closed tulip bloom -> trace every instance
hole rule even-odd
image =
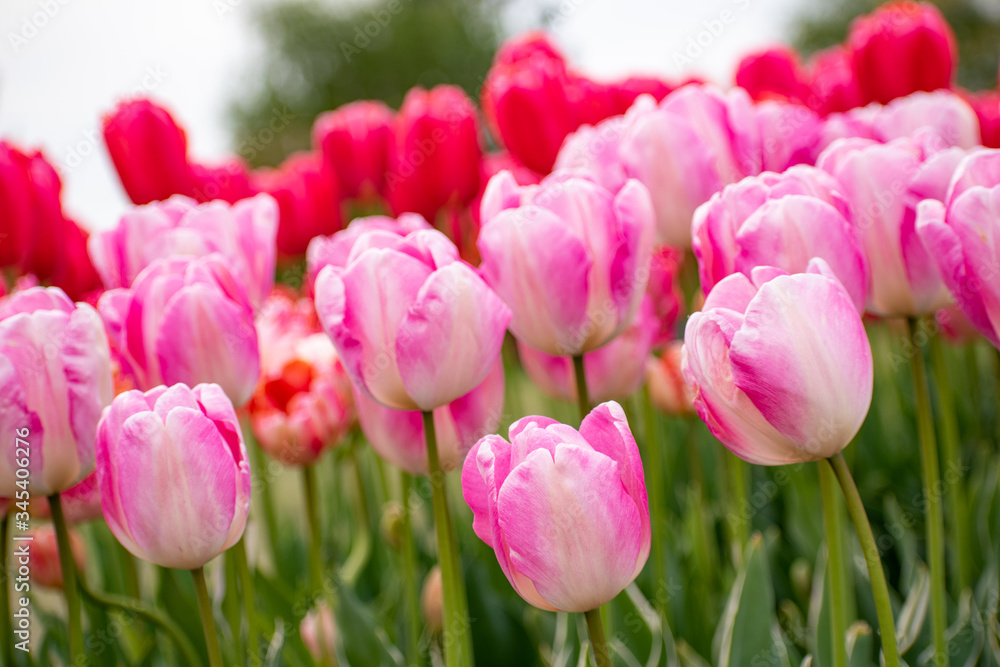
[[[761,168],[766,171],[781,172],[794,165],[803,164],[813,164],[818,153],[817,144],[821,136],[823,123],[817,114],[808,108],[799,104],[768,100],[757,104],[754,109],[759,128],[761,140]]]
[[[953,80],[958,59],[957,47],[952,30],[938,9],[929,3],[905,0],[886,4],[871,14],[857,18],[851,25],[846,43],[858,83],[866,101],[885,103],[917,91],[931,91],[942,88],[949,88]]]
[[[430,571],[425,579],[421,593],[421,607],[426,627],[434,634],[439,634],[444,628],[443,584],[441,571],[439,566],[435,566]]]
[[[487,281],[512,309],[511,330],[518,339],[541,351],[558,356],[572,356],[596,349],[611,340],[628,326],[637,311],[647,284],[654,223],[654,216],[648,191],[638,181],[629,181],[615,195],[583,175],[567,172],[555,172],[536,186],[518,186],[509,172],[502,172],[491,180],[482,202],[482,229],[477,243],[482,257],[481,269]]]
[[[973,326],[1000,349],[1000,283],[997,279],[997,268],[1000,264],[1000,176],[996,169],[1000,164],[1000,149],[970,154],[959,168],[950,198],[947,207],[939,201],[928,199],[920,203],[917,210],[917,231],[929,255],[935,263],[959,308]]]
[[[813,54],[806,67],[810,86],[809,106],[822,116],[837,112],[844,112],[864,104],[865,100],[854,74],[850,55],[840,44]]]
[[[61,199],[62,183],[55,169],[42,153],[36,152],[27,156],[26,168],[31,185],[32,197],[32,213],[29,233],[23,239],[22,253],[20,265],[24,272],[34,274],[41,280],[46,281],[50,279],[62,263],[64,230],[69,224],[62,209]]]
[[[808,95],[808,88],[797,53],[785,47],[775,46],[745,56],[739,63],[735,77],[736,85],[746,90],[755,101],[768,100],[776,100],[803,103]]]
[[[649,281],[647,285],[647,295],[651,300],[653,316],[656,322],[656,328],[653,340],[653,349],[658,349],[676,337],[676,326],[683,309],[684,297],[680,282],[680,269],[684,256],[678,249],[667,246],[661,246],[653,251],[650,264]]]
[[[219,164],[213,165],[207,165],[196,163],[191,163],[192,195],[198,202],[206,202],[220,200],[233,204],[243,199],[251,197],[258,193],[251,183],[251,174],[248,166],[243,160],[237,157],[232,157]]]
[[[482,383],[467,394],[434,410],[433,415],[441,468],[445,472],[460,468],[470,448],[483,436],[498,429],[502,418],[505,386],[502,362],[498,360],[493,369]],[[427,475],[429,471],[424,430],[421,413],[417,411],[395,410],[377,403],[355,387],[354,398],[360,426],[372,448],[385,461],[413,475]]]
[[[182,383],[171,387],[161,386],[144,393],[133,389],[118,396],[104,414],[97,430],[98,479],[106,523],[116,538],[132,555],[164,567],[195,570],[237,543],[244,533],[251,496],[251,475],[238,418],[229,399],[218,385],[204,383],[192,389]]]
[[[365,234],[354,244],[345,269],[329,265],[319,272],[315,286],[317,312],[353,382],[373,399],[391,408],[430,411],[466,394],[483,381],[495,364],[510,316],[510,310],[469,265],[459,260],[457,248],[437,230],[419,230],[404,237],[376,230]]]
[[[175,194],[193,195],[193,186],[187,154],[186,134],[167,110],[146,98],[120,103],[114,111],[103,118],[103,134],[109,153],[126,192],[132,202],[139,205],[166,199]]]
[[[958,147],[930,154],[911,139],[897,139],[887,145],[863,139],[838,140],[824,151],[816,164],[837,179],[840,191],[850,204],[850,218],[859,233],[868,258],[871,278],[871,291],[868,307],[872,313],[887,316],[917,316],[932,313],[947,303],[947,292],[931,259],[917,237],[915,226],[917,203],[926,198],[943,199],[952,174],[963,154]]]
[[[63,289],[71,299],[93,301],[92,295],[102,290],[102,281],[88,253],[89,234],[75,222],[64,218],[60,235],[59,262],[54,272],[48,279],[49,284]]]
[[[509,441],[492,434],[479,441],[467,457],[462,474],[463,496],[474,514],[473,527],[477,535],[495,550],[501,568],[518,594],[532,605],[546,610],[576,612],[591,611],[612,599],[634,580],[648,559],[651,537],[648,503],[641,459],[624,413],[616,402],[608,402],[595,407],[577,430],[546,417],[532,416],[520,419],[509,427]]]
[[[976,93],[966,93],[964,97],[976,114],[979,122],[982,146],[992,148],[1000,148],[1000,91],[987,91]]]
[[[158,259],[181,256],[202,257],[214,253],[223,255],[235,276],[243,283],[253,306],[259,306],[270,292],[274,281],[276,257],[275,245],[278,223],[278,208],[274,199],[268,195],[262,194],[234,205],[219,201],[202,204],[183,196],[174,196],[165,201],[137,207],[123,215],[114,229],[93,233],[88,242],[90,254],[106,288],[126,288],[131,286],[141,271]]]
[[[0,497],[15,498],[17,480],[15,462],[23,457],[16,454],[15,431],[28,428],[28,437],[17,436],[29,443],[30,453],[28,466],[32,496],[48,496],[71,488],[94,470],[94,435],[101,412],[112,400],[111,363],[107,337],[97,312],[87,304],[75,304],[58,288],[34,287],[0,299],[0,406],[0,426],[6,434],[0,457]]]
[[[252,311],[243,286],[233,276],[221,255],[211,255],[201,258],[174,257],[156,260],[138,275],[131,287],[111,290],[102,295],[98,307],[124,371],[130,375],[139,389],[148,390],[163,384],[214,382],[220,385],[235,405],[243,405],[252,395],[259,374],[259,359]]]
[[[646,378],[651,401],[658,410],[672,416],[686,416],[696,414],[691,390],[685,381],[682,371],[682,359],[683,341],[677,339],[668,345],[661,356],[648,358],[646,366]]]
[[[605,346],[584,355],[584,369],[590,400],[597,402],[627,399],[640,389],[645,378],[646,362],[653,348],[659,328],[659,323],[655,315],[652,298],[646,297],[632,323],[618,336]],[[568,401],[577,401],[577,396],[573,364],[571,358],[553,356],[534,349],[519,341],[517,346],[520,360],[527,374],[546,394]]]
[[[300,623],[299,632],[303,642],[310,654],[317,663],[322,663],[324,656],[335,656],[337,639],[339,632],[333,613],[329,606],[321,602],[317,607],[309,611]]]
[[[885,143],[900,137],[914,137],[923,129],[933,130],[939,139],[938,148],[955,146],[967,149],[980,145],[980,128],[974,109],[960,96],[949,91],[940,90],[932,93],[918,92],[896,100],[877,110],[873,125],[876,138]]]
[[[756,267],[750,277],[737,273],[721,281],[708,296],[702,311],[691,315],[686,326],[682,364],[683,375],[694,393],[693,401],[699,415],[715,436],[738,457],[759,465],[777,465],[828,458],[846,447],[862,425],[872,399],[873,369],[871,350],[862,321],[850,297],[822,260],[813,260],[807,273],[789,275],[771,267]]]
[[[30,535],[31,539],[30,546],[28,550],[28,565],[32,581],[44,587],[62,589],[64,584],[55,529],[52,524],[43,524],[32,530]],[[67,532],[69,538],[70,548],[78,571],[84,571],[86,564],[86,554],[84,542],[74,529]]]
[[[359,100],[342,106],[335,110],[320,115],[313,124],[312,139],[314,150],[321,152],[323,158],[336,175],[342,197],[369,200],[385,195],[389,148],[393,138],[394,112],[382,102],[371,100]]]
[[[476,196],[479,186],[479,164],[482,154],[476,108],[464,92],[456,86],[440,85],[429,91],[419,88],[410,89],[396,118],[389,154],[389,172],[387,178],[387,193],[392,210],[397,214],[404,212],[419,213],[429,220],[435,220],[438,211],[448,206],[466,204]]]
[[[30,230],[33,211],[32,194],[33,190],[27,168],[28,156],[6,141],[0,141],[0,238],[4,239],[0,247],[0,266],[5,267],[18,265],[24,255],[24,250]]]

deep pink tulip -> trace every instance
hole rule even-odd
[[[854,73],[866,102],[873,101],[884,103],[917,91],[930,91],[951,86],[957,65],[958,55],[954,34],[939,10],[930,3],[905,0],[885,4],[871,14],[857,18],[851,25],[845,45],[851,56]]]
[[[421,88],[410,89],[396,118],[389,154],[389,170],[387,178],[387,195],[394,213],[416,212],[433,221],[440,210],[450,206],[464,206],[476,196],[479,186],[479,164],[482,154],[479,139],[479,127],[476,108],[464,92],[456,86],[440,85],[428,91]]]
[[[650,520],[642,462],[623,410],[616,402],[608,402],[595,407],[577,430],[541,415],[522,418],[509,427],[509,442],[496,434],[480,439],[466,459],[462,474],[463,494],[474,515],[473,528],[477,535],[494,549],[501,567],[516,592],[532,605],[547,610],[582,612],[594,609],[611,600],[634,580],[647,561],[651,541]]]
[[[133,203],[140,205],[167,198],[175,194],[193,195],[194,188],[188,159],[186,134],[167,110],[147,99],[143,98],[120,103],[113,112],[103,118],[103,134],[109,153],[126,192]]]
[[[869,261],[871,284],[868,309],[875,314],[887,316],[916,316],[933,313],[946,303],[947,292],[931,259],[917,237],[915,225],[917,203],[926,197],[943,200],[952,174],[964,154],[958,147],[932,153],[912,140],[904,138],[884,144],[864,139],[846,139],[837,141],[825,150],[816,164],[835,177],[839,183],[839,190],[850,205],[850,220],[859,232]]]
[[[250,407],[251,425],[261,448],[273,458],[287,465],[303,465],[315,462],[326,449],[340,444],[354,422],[350,383],[329,338],[321,329],[311,299],[295,297],[282,291],[275,291],[264,304],[256,323],[261,363],[261,376]]]
[[[1000,349],[1000,241],[1000,150],[988,149],[970,154],[957,169],[949,195],[947,208],[941,201],[926,199],[917,208],[917,231],[930,257],[935,263],[959,308],[973,326]]]
[[[326,266],[318,274],[315,285],[317,312],[353,382],[375,400],[389,407],[407,410],[433,410],[468,393],[485,379],[497,359],[511,311],[472,268],[459,259],[457,248],[437,230],[419,230],[404,237],[388,232],[370,231],[355,241],[345,268]]]
[[[737,273],[721,281],[707,297],[703,310],[692,315],[687,322],[682,367],[686,381],[693,390],[697,413],[717,438],[736,455],[749,462],[762,465],[777,465],[828,458],[848,445],[864,421],[871,401],[873,385],[873,365],[871,351],[863,323],[850,297],[822,260],[813,260],[808,273],[789,275],[771,267],[756,267],[750,277]]]
[[[278,225],[278,206],[270,195],[262,194],[234,205],[219,201],[202,204],[183,196],[173,196],[165,201],[137,207],[122,216],[115,228],[93,234],[88,243],[91,257],[107,288],[129,288],[142,270],[158,259],[180,256],[201,257],[214,253],[223,255],[235,276],[244,284],[253,306],[258,307],[271,290],[274,280],[276,258],[275,241]]]
[[[628,110],[639,96],[645,94],[652,96],[659,103],[671,92],[678,87],[656,77],[632,76],[613,83],[609,86],[613,107],[611,115],[622,115]]]
[[[0,497],[15,498],[17,461],[25,457],[17,451],[15,432],[26,427],[28,445],[31,492],[33,496],[45,496],[64,491],[78,483],[94,469],[94,433],[102,410],[112,399],[111,363],[107,337],[97,312],[87,304],[75,304],[58,288],[34,287],[0,299],[0,424],[7,436],[0,451]]]
[[[161,386],[143,393],[134,389],[117,396],[99,422],[96,441],[98,474],[104,517],[112,533],[127,550],[139,558],[164,567],[187,569],[199,568],[235,544],[243,535],[251,498],[251,474],[238,418],[231,403],[219,385],[201,384],[192,389],[181,383],[171,387]]]
[[[976,93],[965,93],[964,98],[972,107],[975,112],[979,122],[982,146],[993,148],[1000,148],[1000,91],[988,91]]]
[[[63,253],[62,239],[66,226],[74,224],[67,221],[62,209],[61,200],[62,183],[54,168],[42,154],[37,151],[27,156],[26,166],[32,189],[32,214],[28,234],[22,237],[25,242],[22,248],[21,267],[24,272],[33,274],[43,281],[49,280],[59,267]]]
[[[241,200],[254,196],[259,191],[252,187],[250,169],[242,159],[234,157],[215,165],[191,164],[192,195],[198,202],[206,202],[220,200],[233,204]]]
[[[335,173],[342,197],[370,201],[386,194],[386,175],[389,151],[393,138],[394,112],[381,101],[362,100],[347,104],[335,110],[320,115],[313,124],[312,141],[314,150],[321,152],[330,169]]]
[[[684,255],[678,249],[667,246],[661,246],[653,251],[650,266],[650,276],[647,285],[647,295],[651,300],[653,316],[657,324],[653,342],[654,349],[658,349],[676,337],[675,327],[683,309],[684,297],[680,283],[680,270]]]
[[[655,343],[659,327],[651,298],[646,297],[632,323],[619,335],[608,344],[584,355],[584,370],[590,399],[595,402],[627,399],[640,389],[645,378],[646,364]],[[548,395],[568,401],[577,401],[575,378],[572,360],[568,357],[553,356],[537,350],[519,341],[517,346],[521,363],[528,376]]]
[[[446,472],[460,468],[469,450],[482,437],[497,430],[502,420],[505,382],[502,362],[498,360],[483,382],[467,394],[433,410],[434,421],[441,467]],[[393,410],[376,402],[355,387],[354,394],[359,422],[367,440],[382,459],[413,475],[427,475],[429,471],[422,418],[420,411]]]
[[[541,351],[558,356],[572,356],[599,348],[624,330],[634,318],[646,287],[651,253],[654,219],[648,191],[638,181],[628,181],[616,196],[585,176],[557,171],[535,186],[518,186],[509,172],[502,172],[492,179],[482,200],[482,227],[478,241],[483,275],[512,311],[511,330],[518,339]]]
[[[739,63],[735,76],[736,85],[745,89],[755,101],[774,100],[797,103],[804,103],[808,96],[809,91],[805,76],[797,52],[782,46],[774,46],[745,56]]]
[[[252,395],[259,373],[258,347],[252,312],[244,287],[233,275],[220,254],[199,258],[171,257],[154,261],[138,275],[130,287],[110,290],[100,297],[98,308],[105,323],[112,344],[125,371],[140,389],[149,390],[164,384],[213,382],[221,386],[235,405],[242,406]]]
[[[810,87],[809,106],[818,113],[823,116],[836,112],[844,112],[863,105],[865,100],[855,78],[850,55],[842,46],[837,45],[814,54],[806,65]]]
[[[331,234],[342,228],[341,202],[335,175],[318,153],[294,153],[275,169],[258,170],[254,176],[254,187],[274,197],[278,203],[280,223],[278,227],[276,242],[278,253],[289,257],[300,256],[305,252],[311,239],[320,235]]]
[[[72,220],[64,219],[60,237],[59,262],[53,274],[49,277],[47,282],[64,290],[71,299],[92,301],[96,300],[95,294],[102,290],[102,281],[88,253],[88,233]]]
[[[19,266],[24,256],[32,224],[33,208],[33,190],[27,167],[29,157],[9,143],[0,141],[0,241],[0,267]]]

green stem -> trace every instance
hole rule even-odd
[[[572,357],[573,363],[578,406],[581,422],[591,410],[590,400],[584,366],[584,356],[581,354]]]
[[[271,550],[272,566],[276,571],[281,567],[279,558],[278,545],[280,539],[271,488],[271,478],[268,474],[268,466],[263,462],[267,459],[261,455],[261,451],[258,442],[246,443],[251,461],[251,469],[259,472],[259,483],[254,481],[254,488],[261,488],[259,503],[263,512],[269,546]],[[252,438],[252,431],[248,422],[244,422],[242,432]]]
[[[652,530],[652,556],[654,560],[654,569],[657,579],[657,584],[655,600],[666,623],[669,618],[669,601],[665,594],[661,601],[659,593],[669,591],[663,549],[664,537],[660,532],[666,528],[665,510],[663,498],[661,444],[657,435],[656,413],[653,407],[648,386],[642,389],[642,404],[644,420],[646,467],[646,486],[649,492],[649,501]]]
[[[125,549],[117,540],[113,540],[118,552],[118,560],[123,572],[125,589],[131,598],[138,600],[142,598],[137,565],[135,556]]]
[[[460,560],[448,504],[445,475],[441,470],[432,411],[423,411],[423,420],[432,492],[432,498],[442,579],[445,622],[444,639],[446,662],[447,667],[471,667],[473,660],[470,626]]]
[[[59,556],[64,585],[64,591],[68,609],[69,635],[71,662],[75,664],[85,659],[82,628],[81,610],[77,587],[76,566],[70,543],[68,530],[61,504],[60,495],[56,493],[48,497],[51,510],[51,514],[57,537]]]
[[[884,659],[886,667],[900,667],[900,662],[895,633],[895,625],[889,592],[878,548],[861,498],[850,471],[842,454],[839,452],[829,459],[842,490],[848,510],[854,524],[866,563],[876,608]]]
[[[203,566],[191,570],[206,642],[210,667],[223,667],[222,657],[212,611],[212,605],[207,586]]]
[[[741,565],[744,553],[749,540],[750,518],[744,517],[743,512],[744,507],[749,507],[746,478],[748,471],[748,466],[743,460],[727,451],[723,453],[731,479],[732,493],[730,497],[732,505],[730,512],[730,523],[732,530],[730,537],[733,542],[731,546],[731,553],[733,561],[737,568]]]
[[[402,571],[405,589],[407,621],[407,665],[422,665],[423,661],[419,646],[419,639],[421,631],[421,626],[417,585],[416,580],[416,554],[410,516],[410,498],[413,486],[413,479],[411,475],[401,470],[402,519]]]
[[[4,665],[14,665],[13,658],[13,643],[9,600],[10,574],[8,560],[9,515],[4,514],[0,522],[0,617],[0,632],[4,638],[2,642],[3,646]]]
[[[223,608],[227,622],[232,633],[235,655],[243,656],[242,637],[242,616],[237,567],[235,560],[235,553],[230,549],[224,555],[224,567],[226,583],[226,594],[223,599]]]
[[[368,501],[365,482],[360,462],[357,456],[357,447],[352,443],[349,448],[347,455],[352,466],[355,478],[355,500],[353,504],[358,533],[353,539],[351,549],[342,567],[341,571],[343,580],[352,587],[370,558],[372,547],[372,537]]]
[[[972,566],[970,559],[973,553],[968,531],[967,509],[962,459],[960,449],[960,439],[950,376],[940,336],[932,336],[931,341],[931,356],[941,412],[942,438],[942,453],[945,466],[947,505],[949,512],[949,521],[954,539],[955,583],[958,591],[963,591],[970,585]]]
[[[309,565],[313,587],[317,597],[317,606],[322,598],[325,589],[324,582],[324,570],[322,558],[322,535],[319,518],[319,500],[316,487],[315,476],[315,469],[313,465],[306,465],[302,468],[307,520],[310,534],[309,547]],[[328,647],[330,644],[317,607],[318,624],[318,636],[323,664],[333,666],[336,657],[329,655]],[[331,613],[335,608],[331,603]]]
[[[610,667],[611,663],[603,626],[601,619],[600,608],[596,608],[585,612],[585,617],[597,667]]]
[[[917,408],[917,420],[923,476],[923,493],[927,502],[926,521],[926,534],[931,584],[931,611],[932,633],[936,663],[948,665],[948,657],[945,634],[947,624],[945,586],[944,524],[940,491],[941,487],[940,466],[924,360],[918,349],[910,357]],[[915,321],[910,319],[908,331],[910,340],[914,338]]]
[[[196,667],[203,665],[203,661],[187,637],[177,624],[159,610],[145,606],[138,600],[92,590],[85,581],[81,578],[79,585],[83,595],[97,605],[112,608],[116,608],[127,614],[134,614],[159,627],[167,634],[185,656],[186,663]]]
[[[244,536],[230,551],[234,554],[241,588],[245,614],[247,618],[248,626],[247,646],[252,666],[259,663],[258,649],[258,635],[253,577],[249,566]]]
[[[840,513],[836,496],[836,475],[828,461],[820,460],[818,464],[820,485],[826,535],[829,579],[829,608],[834,667],[847,667],[846,639],[846,593],[844,571],[844,554],[840,521]]]

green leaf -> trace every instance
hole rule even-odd
[[[903,605],[897,614],[896,623],[896,632],[898,648],[901,655],[910,650],[919,636],[926,618],[930,596],[930,582],[928,570],[923,563],[918,563],[914,572],[914,579],[909,592]]]
[[[857,621],[848,628],[846,641],[847,645],[848,660],[850,667],[867,667],[871,665],[875,649],[875,638],[871,627],[865,621]]]

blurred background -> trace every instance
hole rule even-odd
[[[651,0],[177,0],[167,3],[139,3],[126,0],[2,0],[0,10],[0,135],[26,148],[40,147],[63,175],[66,210],[90,230],[112,226],[128,204],[100,135],[100,119],[121,99],[144,94],[164,104],[187,130],[192,157],[210,162],[236,152],[255,166],[279,163],[286,154],[309,146],[309,131],[316,114],[358,98],[377,98],[397,108],[408,87],[448,82],[463,86],[475,100],[497,45],[504,37],[530,29],[549,30],[576,68],[597,78],[654,73],[678,81],[693,75],[728,87],[741,54],[776,43],[790,43],[806,54],[841,41],[850,19],[880,4],[874,0],[702,0],[695,2]],[[975,90],[993,88],[1000,49],[1000,0],[942,0],[937,3],[956,32],[960,53],[959,85]],[[257,136],[277,116],[284,128],[263,144]]]

